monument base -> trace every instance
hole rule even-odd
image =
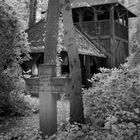
[[[54,64],[41,64],[39,68],[39,92],[40,110],[40,129],[42,133],[42,136],[45,137],[46,135],[50,136],[57,132],[57,109],[56,98],[56,94],[53,94],[53,88],[52,81],[51,79],[56,76],[56,65]]]

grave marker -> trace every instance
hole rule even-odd
[[[40,65],[39,72],[40,83],[39,87],[39,91],[40,109],[40,129],[42,133],[43,138],[44,137],[47,135],[49,135],[49,136],[53,134],[57,131],[57,113],[56,98],[56,94],[53,94],[53,90],[52,81],[53,77],[56,77],[56,64],[57,46],[58,31],[59,19],[59,12],[60,14],[59,5],[59,0],[49,0],[48,7],[47,17],[46,20],[47,20],[46,25],[47,23],[46,30],[45,42],[44,55],[44,64]]]

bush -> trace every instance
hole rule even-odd
[[[25,101],[25,97],[24,94],[14,90],[14,91],[6,93],[2,92],[0,96],[1,97],[0,100],[0,115],[3,116],[14,116],[19,115],[17,116],[25,115],[27,111],[29,111],[31,109],[29,103]]]
[[[31,112],[36,112],[40,109],[38,109],[39,104],[38,99],[34,98],[33,98],[29,95],[25,95],[24,92],[24,83],[23,79],[16,79],[16,83],[15,80],[15,78],[11,77],[5,73],[1,73],[0,76],[0,109],[0,116],[5,116],[9,115],[12,116],[19,115],[17,116],[24,115],[31,110],[33,111]]]
[[[85,91],[84,97],[85,107],[85,111],[86,117],[90,119],[91,122],[96,128],[101,129],[108,131],[108,134],[113,134],[113,136],[119,139],[140,139],[140,134],[139,136],[140,128],[140,75],[140,67],[139,67],[129,70],[125,64],[118,69],[114,68],[115,69],[108,69],[102,68],[100,69],[101,73],[96,74],[92,77],[91,82],[92,82],[92,86],[89,90]]]
[[[0,115],[19,114],[23,114],[24,111],[27,105],[22,96],[19,86],[15,85],[20,81],[21,77],[21,70],[20,65],[23,61],[28,59],[29,57],[29,47],[27,39],[27,35],[22,30],[21,23],[20,23],[16,14],[13,8],[11,7],[3,1],[1,1],[0,4],[0,20],[1,24],[0,29],[0,56],[0,83]]]

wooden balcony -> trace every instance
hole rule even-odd
[[[81,24],[77,23],[74,24],[79,26],[79,27],[81,26],[82,30],[85,34],[86,34],[91,38],[99,36],[107,36],[111,35],[111,30],[110,21],[108,20],[99,20],[101,21],[93,22],[95,21],[90,21],[82,22],[82,24],[80,25]],[[114,24],[114,32],[115,36],[119,37],[123,39],[128,40],[128,27],[125,26],[115,21]]]
[[[92,21],[88,21],[84,22],[80,25],[82,25],[82,31],[88,35],[90,37],[94,37],[99,35],[100,36],[110,35],[110,24],[109,20],[101,20],[103,21],[98,21],[96,22]],[[77,22],[76,25],[80,26],[79,22],[78,24]]]

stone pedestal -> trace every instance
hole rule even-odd
[[[56,65],[54,64],[41,64],[39,70],[39,91],[40,109],[40,129],[42,133],[43,137],[44,137],[47,135],[53,135],[57,130],[57,106],[56,101],[58,92],[59,93],[64,93],[69,95],[71,92],[71,78],[67,77],[56,77]]]
[[[51,79],[56,76],[56,65],[54,64],[41,64],[39,70],[39,79],[40,77],[39,86],[39,91],[40,109],[40,129],[42,133],[43,136],[49,135],[49,136],[54,134],[57,130],[57,111],[56,98],[56,94],[53,93],[53,84]]]

